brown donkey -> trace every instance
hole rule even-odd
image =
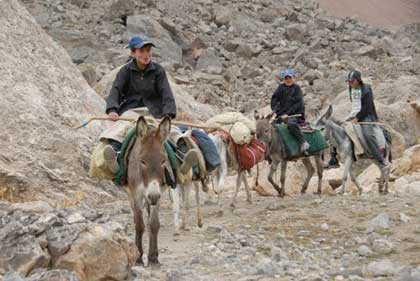
[[[150,265],[159,264],[158,257],[158,234],[160,226],[159,217],[159,208],[162,189],[164,185],[163,181],[164,177],[164,166],[167,160],[167,155],[163,145],[170,132],[171,124],[170,118],[166,117],[161,121],[157,129],[149,128],[144,117],[140,116],[136,125],[136,131],[137,137],[129,156],[128,161],[127,175],[129,196],[131,206],[133,211],[136,234],[136,245],[139,251],[140,255],[137,260],[136,264],[143,264],[143,251],[142,238],[145,227],[142,210],[146,207],[148,215],[149,244],[148,263]]]

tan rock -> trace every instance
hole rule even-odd
[[[80,234],[78,239],[73,243],[69,251],[58,259],[54,267],[56,268],[67,269],[76,272],[80,280],[87,280],[91,281],[100,280],[125,280],[129,273],[129,267],[133,265],[138,254],[137,248],[122,235],[118,233],[119,226],[109,224],[105,225],[97,225],[89,227],[86,231]]]

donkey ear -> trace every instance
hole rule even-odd
[[[170,117],[167,116],[163,118],[159,125],[157,132],[157,134],[159,134],[163,140],[167,140],[165,139],[169,136],[171,128],[171,121]]]
[[[271,113],[264,118],[268,120],[269,120],[270,122],[273,116],[274,116],[274,112]]]
[[[331,104],[330,104],[326,113],[324,117],[325,119],[329,119],[332,115],[333,111],[333,108]]]
[[[259,120],[260,118],[259,114],[257,110],[254,110],[254,116],[255,120]]]
[[[146,121],[144,117],[142,116],[140,116],[137,121],[136,126],[136,135],[139,137],[144,137],[147,133],[148,129],[149,129]]]

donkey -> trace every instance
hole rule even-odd
[[[284,154],[283,146],[276,130],[272,125],[270,121],[274,113],[272,113],[265,117],[260,117],[257,111],[254,111],[254,115],[256,122],[256,135],[258,139],[266,144],[266,154],[271,160],[270,171],[268,176],[268,180],[273,186],[279,194],[280,198],[285,196],[285,185],[287,162],[289,161]],[[301,190],[301,194],[305,194],[311,179],[314,173],[314,169],[308,156],[301,158],[307,172],[307,176],[304,182]],[[315,160],[317,169],[318,179],[318,186],[316,194],[321,194],[323,170],[320,151],[313,156]],[[280,177],[281,188],[274,182],[273,178],[278,166],[281,162],[281,179]]]
[[[353,168],[354,158],[354,149],[352,141],[345,132],[344,128],[341,126],[343,122],[339,122],[331,118],[333,111],[332,105],[330,105],[326,113],[318,118],[314,124],[314,126],[320,129],[325,129],[324,135],[328,142],[330,142],[333,146],[337,148],[340,160],[344,162],[344,171],[342,181],[342,188],[339,192],[340,194],[344,194],[347,179],[349,175],[351,179],[357,187],[360,196],[363,190],[357,179]],[[379,180],[379,194],[388,194],[388,186],[390,170],[389,167],[380,167],[378,163],[374,162],[379,168],[381,172],[381,176]],[[386,143],[385,150],[385,160],[391,163],[391,149],[389,143]]]
[[[144,117],[140,116],[137,121],[136,126],[136,139],[133,145],[128,158],[127,178],[129,198],[134,217],[135,227],[136,232],[135,241],[140,254],[136,262],[137,264],[144,265],[143,260],[143,251],[142,238],[145,228],[145,224],[143,218],[143,209],[146,208],[148,216],[149,244],[148,261],[149,265],[155,265],[159,264],[158,255],[158,234],[160,226],[159,217],[159,210],[161,194],[164,185],[163,181],[164,177],[164,166],[167,160],[166,152],[163,145],[170,132],[171,122],[169,117],[165,117],[160,123],[157,129],[149,128],[147,123]],[[179,221],[178,217],[179,211],[179,192],[170,188],[174,202],[175,229],[179,228]]]
[[[228,172],[228,168],[233,168],[228,166],[228,158],[229,158],[227,145],[220,135],[217,134],[215,135],[210,134],[209,136],[215,144],[221,159],[221,165],[214,171],[214,175],[212,178],[212,182],[214,190],[217,195],[218,199],[218,206],[219,208],[218,215],[222,216],[224,211],[223,204],[222,196],[224,187],[225,178]],[[247,180],[245,171],[241,171],[238,167],[238,169],[234,171],[237,173],[236,187],[233,199],[230,205],[231,209],[235,209],[237,204],[237,196],[242,182],[244,183],[247,199],[247,201],[250,205],[252,202],[252,197],[249,185]],[[234,156],[234,161],[237,161]]]

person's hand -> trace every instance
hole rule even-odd
[[[286,120],[288,117],[288,115],[286,114],[282,115],[279,117],[283,120]]]
[[[119,118],[119,117],[118,113],[114,112],[110,112],[108,115],[109,120],[113,121],[117,121]]]
[[[356,123],[354,124],[358,123],[359,120],[357,118],[353,118],[350,122],[352,123]]]

